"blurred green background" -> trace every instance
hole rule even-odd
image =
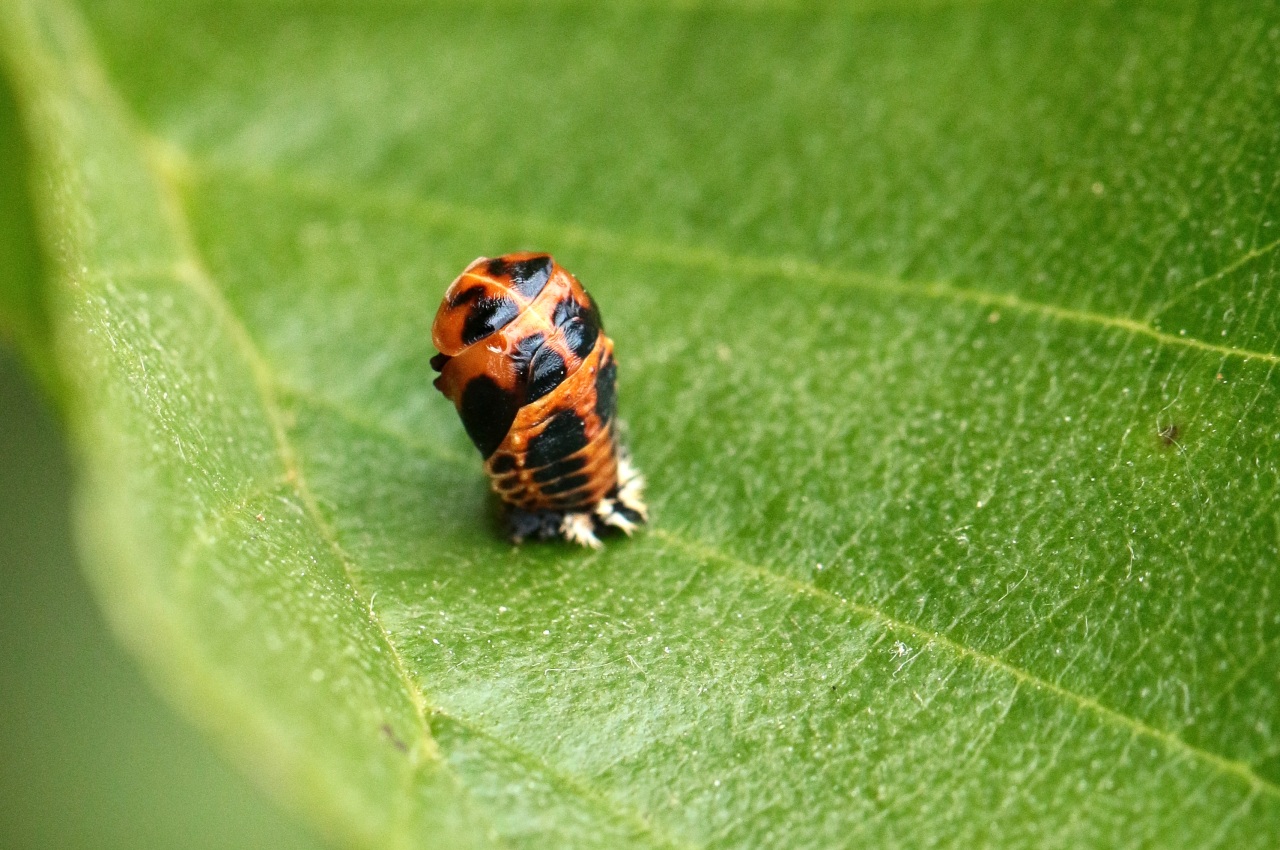
[[[107,630],[78,569],[70,519],[71,476],[58,425],[10,346],[0,347],[0,561],[6,581],[0,609],[0,718],[0,848],[299,848],[320,846],[238,774],[221,762],[199,735],[157,698]]]
[[[303,848],[319,846],[297,823],[215,755],[199,735],[160,701],[110,634],[79,571],[72,526],[72,475],[58,421],[39,382],[49,384],[38,350],[44,339],[39,318],[37,253],[25,190],[25,163],[11,95],[0,86],[0,314],[8,318],[0,323],[0,568],[4,577],[0,614],[0,849],[21,850],[28,848]],[[19,356],[19,344],[31,355]]]

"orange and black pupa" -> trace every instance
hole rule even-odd
[[[474,260],[448,288],[433,323],[433,343],[439,351],[430,364],[440,373],[433,384],[454,403],[469,437],[482,454],[491,485],[506,506],[508,530],[512,540],[561,538],[598,549],[600,534],[615,528],[629,534],[648,517],[642,497],[643,479],[618,444],[616,413],[616,362],[596,305],[577,279],[544,253],[517,253]]]

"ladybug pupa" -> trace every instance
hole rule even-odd
[[[492,488],[504,502],[508,532],[512,541],[561,538],[592,548],[601,547],[599,536],[613,529],[629,534],[648,519],[642,496],[643,479],[618,443],[616,413],[616,362],[596,305],[577,279],[544,253],[516,253],[473,261],[447,289],[432,326],[433,343],[439,352],[430,362],[439,375],[433,384],[455,405],[468,435],[481,454]]]

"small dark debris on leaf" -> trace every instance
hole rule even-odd
[[[1178,440],[1182,433],[1181,426],[1176,423],[1170,423],[1169,425],[1161,427],[1158,432],[1158,436],[1165,447],[1170,447],[1178,445]]]
[[[381,731],[388,739],[396,749],[403,753],[408,753],[408,747],[395,733],[389,724],[384,723],[381,727]]]

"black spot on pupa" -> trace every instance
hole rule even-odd
[[[490,465],[491,470],[495,474],[503,474],[514,470],[517,465],[516,459],[512,455],[506,454],[502,454],[493,458]]]
[[[617,369],[615,361],[611,358],[602,364],[596,375],[595,386],[596,397],[595,404],[596,413],[602,424],[606,424],[612,420],[616,413],[616,381]]]
[[[484,457],[488,458],[501,443],[510,429],[520,407],[516,394],[503,389],[491,378],[486,375],[480,375],[469,381],[463,390],[459,412],[468,435]]]
[[[464,345],[469,345],[489,335],[514,320],[519,313],[519,308],[513,300],[504,296],[494,297],[485,296],[479,299],[469,311],[464,323],[462,341]]]
[[[557,303],[552,315],[553,323],[559,327],[563,327],[573,318],[580,318],[585,325],[594,328],[597,332],[603,329],[603,324],[598,309],[592,301],[584,303],[573,297],[569,296]]]
[[[590,300],[582,310],[582,315],[584,322],[600,331],[604,328],[602,316],[594,300]]]
[[[571,297],[558,302],[553,313],[553,321],[565,336],[569,349],[581,359],[585,359],[594,346],[601,330],[598,313],[590,303],[585,306],[576,299]]]
[[[523,376],[527,374],[531,362],[545,341],[545,335],[538,331],[518,341],[510,355],[518,373]]]
[[[553,312],[552,321],[558,327],[562,327],[572,318],[578,316],[579,312],[576,300],[571,296],[557,302]]]
[[[485,286],[477,285],[468,288],[454,295],[449,301],[449,307],[454,308],[478,300],[484,296],[486,291]]]
[[[552,495],[570,492],[584,486],[589,483],[590,477],[586,475],[570,475],[543,485],[542,492],[547,495]]]
[[[599,330],[579,319],[573,319],[562,328],[568,348],[580,359],[585,360],[595,345],[599,335]]]
[[[552,268],[552,261],[549,256],[543,255],[508,264],[508,268],[512,288],[527,298],[531,299],[537,296],[547,284]]]
[[[526,458],[526,467],[535,468],[546,466],[575,453],[587,445],[584,421],[571,409],[558,411],[549,421],[542,432],[530,440]]]
[[[549,346],[543,346],[534,357],[529,369],[526,403],[531,403],[546,395],[562,383],[568,373],[563,356]]]
[[[429,360],[431,368],[437,372],[441,372],[446,364],[448,363],[451,357],[442,353],[438,353]]]
[[[534,472],[533,480],[539,484],[551,481],[579,471],[586,465],[586,457],[571,457],[553,463]]]

